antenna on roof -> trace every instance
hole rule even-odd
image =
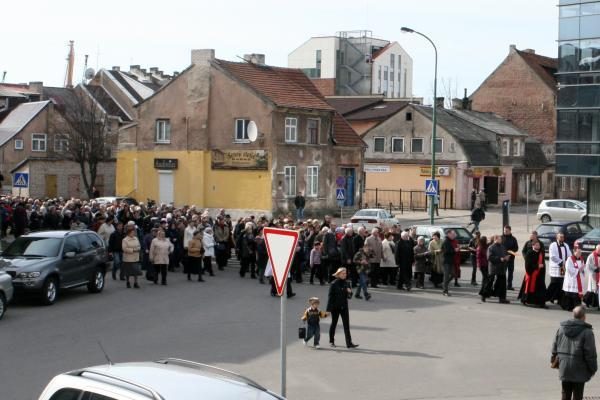
[[[251,64],[252,64],[251,60],[245,58],[238,55],[235,56],[240,59],[246,63]]]
[[[6,78],[7,71],[3,71],[2,80],[1,82],[4,83],[5,81],[5,76]]]
[[[114,364],[111,360],[104,348],[99,340],[97,342],[100,348],[109,364],[110,365],[114,365]]]

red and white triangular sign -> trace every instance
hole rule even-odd
[[[272,268],[274,280],[278,295],[281,296],[283,292],[288,276],[289,270],[295,253],[295,249],[298,241],[299,233],[295,231],[276,228],[265,227],[263,230],[267,249]]]

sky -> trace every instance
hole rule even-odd
[[[217,58],[235,61],[246,53],[264,53],[268,64],[287,67],[287,55],[311,36],[335,35],[337,31],[356,30],[371,30],[376,37],[399,42],[414,60],[413,95],[431,100],[433,89],[433,49],[425,39],[413,34],[402,33],[399,28],[406,26],[426,34],[435,42],[439,53],[439,95],[462,97],[464,88],[471,94],[508,54],[509,44],[515,44],[519,49],[534,48],[536,53],[553,57],[557,56],[558,18],[557,0],[319,0],[292,1],[286,0],[171,0],[167,1],[105,0],[96,2],[77,0],[22,0],[5,2],[1,7],[3,38],[0,45],[0,76],[6,70],[6,82],[13,83],[43,81],[46,86],[64,86],[69,39],[75,41],[75,81],[81,81],[84,68],[84,54],[89,55],[88,66],[96,69],[117,66],[128,70],[129,65],[138,64],[143,68],[158,67],[166,73],[183,70],[190,64],[190,49],[215,48]]]

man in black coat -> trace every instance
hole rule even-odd
[[[507,262],[507,290],[514,290],[513,285],[514,263],[515,256],[516,255],[512,254],[517,252],[519,247],[516,238],[512,235],[511,231],[511,227],[508,225],[504,227],[504,233],[502,237],[502,243],[504,247],[509,254],[509,258]]]
[[[340,243],[341,263],[343,267],[347,268],[352,283],[352,287],[355,288],[358,282],[358,276],[356,267],[353,262],[353,258],[357,251],[354,246],[355,238],[356,235],[354,233],[353,228],[346,228],[345,234]]]
[[[304,210],[306,201],[302,191],[295,198],[294,200],[294,204],[296,208],[296,220],[301,222],[304,218]]]
[[[395,260],[396,264],[399,268],[397,284],[397,289],[403,289],[410,291],[412,283],[411,284],[412,272],[412,266],[414,262],[414,247],[411,242],[409,233],[405,230],[401,235],[401,240],[396,244]]]
[[[328,272],[329,278],[330,283],[333,279],[332,274],[337,270],[340,265],[341,260],[336,238],[335,233],[336,225],[332,221],[330,225],[330,230],[325,234],[323,238],[322,251],[322,256],[321,260],[323,269]]]

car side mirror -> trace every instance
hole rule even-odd
[[[71,251],[69,252],[64,253],[64,258],[68,259],[73,258],[75,257],[76,253]]]

